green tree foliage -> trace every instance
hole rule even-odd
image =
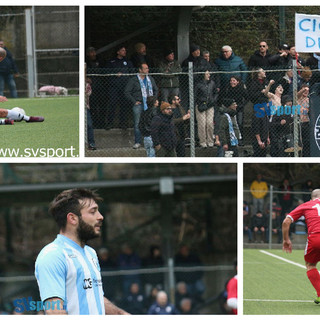
[[[263,40],[267,41],[270,53],[276,53],[281,39],[280,35],[279,6],[206,6],[202,7],[194,7],[190,25],[190,42],[193,42],[210,51],[213,58],[219,56],[221,46],[228,44],[233,48],[235,53],[243,58],[246,63],[249,58],[258,47],[258,43]],[[126,44],[131,54],[135,42],[146,42],[149,51],[154,57],[161,56],[163,46],[169,44],[174,47],[176,43],[176,30],[179,14],[179,7],[157,6],[134,6],[130,7],[86,7],[87,38],[87,46],[92,45],[100,48],[137,30],[157,22],[161,25],[129,40]],[[289,45],[294,43],[294,19],[295,13],[320,14],[320,6],[297,7],[293,6],[285,6],[285,35],[281,35]]]

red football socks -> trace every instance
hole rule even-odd
[[[308,271],[307,270],[307,274],[308,278],[315,289],[317,293],[317,296],[320,297],[320,276],[319,271],[315,268]]]

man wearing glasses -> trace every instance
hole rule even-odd
[[[246,83],[247,73],[241,71],[247,71],[247,68],[244,62],[241,57],[235,55],[231,47],[227,45],[225,45],[224,47],[223,45],[221,52],[220,57],[215,60],[214,62],[217,66],[219,71],[224,71],[227,73],[222,73],[220,77],[221,83],[221,87],[224,88],[228,85],[230,78],[235,75],[240,76],[243,82]]]
[[[151,135],[153,143],[156,153],[156,157],[176,157],[176,151],[177,139],[175,130],[175,126],[173,122],[173,110],[171,105],[166,102],[162,102],[160,107],[161,113],[153,118],[151,124]]]
[[[267,70],[271,65],[269,58],[270,60],[271,55],[268,50],[268,46],[266,42],[265,41],[261,41],[259,45],[259,50],[256,50],[252,56],[250,58],[248,64],[249,69],[253,69],[259,67],[263,68]]]

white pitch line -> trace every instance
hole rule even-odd
[[[297,266],[301,268],[306,269],[306,267],[305,266],[300,264],[286,259],[276,255],[263,250],[259,250],[260,252],[268,255],[278,259],[286,262]]]
[[[257,302],[280,302],[297,303],[304,302],[309,303],[314,301],[312,300],[277,300],[261,299],[243,299],[244,301]]]

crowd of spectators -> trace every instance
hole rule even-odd
[[[270,208],[269,201],[265,201],[269,190],[267,182],[263,180],[262,174],[257,174],[257,178],[252,182],[250,187],[251,197],[251,201],[247,200],[243,201],[243,232],[246,237],[244,241],[247,242],[269,242]],[[308,180],[302,185],[301,189],[302,193],[301,197],[296,197],[293,192],[294,191],[289,179],[285,178],[278,187],[274,189],[274,195],[272,203],[271,220],[272,218],[272,235],[276,235],[276,239],[277,243],[282,243],[282,223],[288,213],[289,213],[298,205],[310,200],[310,195],[314,187],[312,180]],[[305,222],[303,217],[291,225],[290,229],[290,233],[300,233],[305,234],[307,231]]]
[[[231,46],[227,45],[223,46],[219,58],[211,59],[209,50],[201,50],[199,45],[194,44],[190,45],[190,54],[180,65],[175,56],[175,51],[170,48],[163,49],[163,58],[158,61],[149,54],[145,43],[136,43],[133,55],[128,59],[126,47],[122,45],[116,48],[115,57],[108,61],[104,61],[97,55],[93,46],[87,49],[86,62],[89,74],[103,73],[109,75],[104,82],[98,77],[92,77],[92,93],[90,97],[90,104],[94,127],[108,130],[116,126],[115,115],[118,114],[118,127],[124,130],[128,129],[130,117],[134,128],[133,148],[138,149],[144,144],[147,157],[161,156],[185,156],[185,146],[190,124],[190,109],[187,72],[189,62],[193,62],[194,80],[194,96],[197,133],[196,142],[199,147],[206,148],[218,147],[216,156],[238,156],[238,147],[244,145],[244,136],[247,135],[246,142],[252,145],[254,156],[263,157],[267,155],[267,149],[271,156],[291,156],[292,150],[287,148],[286,142],[291,140],[293,117],[279,112],[273,115],[268,114],[264,108],[274,106],[276,111],[279,107],[292,106],[293,100],[293,77],[292,64],[295,60],[299,69],[298,75],[298,97],[301,108],[299,118],[303,149],[303,156],[310,156],[309,129],[309,89],[314,83],[319,82],[319,68],[320,54],[314,53],[306,60],[302,59],[293,45],[282,44],[276,53],[272,54],[269,50],[267,42],[261,41],[246,64],[242,58],[236,55]],[[252,106],[251,132],[244,132],[244,122],[246,116],[245,107],[249,102]],[[141,118],[145,119],[144,113],[148,114],[148,131],[141,130]],[[153,103],[148,104],[148,97],[153,97]],[[165,137],[159,143],[159,136],[163,135],[163,130]],[[154,109],[152,113],[148,112],[149,108]],[[179,101],[178,105],[172,101]]]
[[[203,281],[202,282],[203,272],[197,271],[177,271],[175,274],[176,287],[174,304],[171,303],[164,287],[164,274],[161,270],[158,272],[147,272],[159,268],[166,266],[160,247],[156,245],[150,246],[150,252],[145,258],[141,258],[128,244],[124,244],[121,249],[121,252],[112,259],[107,248],[102,248],[98,251],[98,255],[100,263],[101,271],[139,270],[148,269],[146,272],[126,275],[117,275],[103,276],[103,281],[104,293],[106,297],[120,305],[127,311],[132,314],[194,314],[197,312],[195,308],[203,302],[203,296],[205,289]],[[174,259],[176,267],[185,267],[202,266],[201,261],[197,254],[191,252],[187,245],[181,245]]]

